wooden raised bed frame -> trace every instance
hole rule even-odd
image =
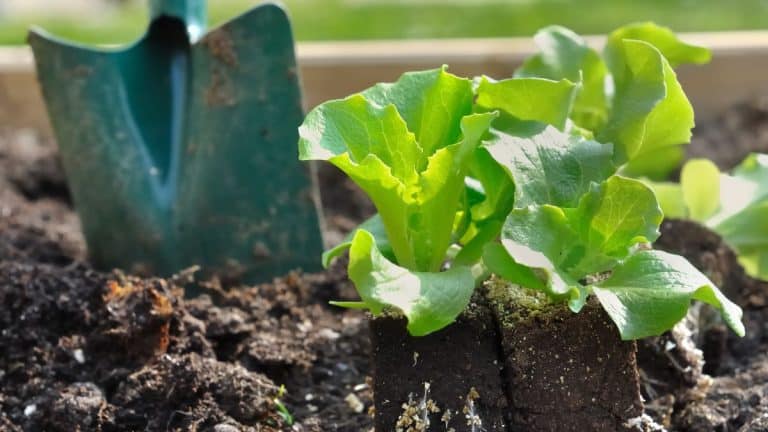
[[[510,76],[523,59],[537,50],[531,37],[526,38],[335,42],[310,42],[297,44],[297,55],[304,86],[305,106],[310,108],[328,99],[340,98],[380,82],[394,81],[405,71],[431,68],[446,64],[458,75],[472,76],[484,74],[500,79]],[[763,71],[768,70],[768,30],[719,33],[692,33],[679,35],[683,40],[709,47],[713,52],[713,62],[704,66],[684,66],[679,69],[678,74],[683,87],[693,103],[699,122],[706,121],[735,103],[747,100],[761,94],[768,95],[768,82]],[[25,47],[0,47],[0,127],[32,128],[49,135],[50,129],[35,77],[31,51]],[[586,38],[594,47],[601,47],[604,37],[592,36]]]

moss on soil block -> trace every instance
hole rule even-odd
[[[643,407],[640,395],[635,342],[621,341],[618,330],[597,302],[591,301],[576,315],[563,304],[549,304],[537,294],[496,281],[487,284],[494,305],[493,310],[499,323],[505,372],[504,377],[510,405],[510,429],[530,432],[559,431],[611,431],[628,430],[628,421],[643,414]]]

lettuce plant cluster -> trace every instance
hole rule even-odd
[[[349,250],[348,272],[362,300],[338,303],[342,306],[368,309],[375,315],[391,310],[405,315],[411,335],[426,335],[449,325],[467,306],[475,289],[493,273],[507,282],[543,292],[578,312],[593,295],[612,318],[624,340],[663,333],[684,317],[692,299],[706,302],[720,310],[726,323],[738,334],[744,334],[740,308],[728,300],[711,281],[682,257],[651,249],[664,216],[653,188],[633,176],[662,177],[678,164],[693,127],[693,110],[678,82],[673,67],[683,63],[708,62],[708,50],[683,43],[670,30],[648,23],[627,26],[611,33],[601,54],[588,46],[577,34],[560,27],[545,28],[535,36],[542,51],[526,61],[513,78],[498,81],[485,76],[467,80],[440,69],[406,73],[397,82],[377,85],[345,99],[326,102],[309,113],[300,129],[299,151],[301,160],[326,160],[345,172],[372,200],[379,213],[361,225],[344,243],[323,254],[324,263]]]

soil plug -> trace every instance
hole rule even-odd
[[[424,337],[413,337],[408,334],[404,320],[391,317],[379,317],[371,321],[374,377],[373,384],[375,399],[375,423],[377,431],[393,431],[400,427],[404,431],[418,431],[416,424],[432,427],[428,430],[466,432],[482,430],[489,432],[508,430],[504,418],[509,409],[500,378],[501,363],[498,348],[498,337],[491,313],[487,307],[475,304],[453,324],[440,331]],[[420,351],[418,365],[413,365],[413,349]]]
[[[618,332],[608,316],[595,302],[588,303],[580,313],[574,314],[561,304],[537,304],[535,300],[525,301],[521,297],[527,295],[521,288],[514,299],[494,302],[494,313],[500,326],[506,385],[511,406],[511,426],[512,430],[541,431],[553,430],[566,431],[624,431],[623,423],[643,413],[636,359],[636,345],[634,341],[622,341]]]
[[[92,49],[63,42],[37,29],[30,32],[29,41],[35,54],[38,75],[93,264],[103,269],[116,268],[166,275],[195,264],[229,279],[248,281],[266,280],[299,267],[309,271],[317,269],[317,254],[322,248],[316,205],[309,174],[295,159],[296,129],[303,119],[301,97],[290,24],[284,10],[275,4],[266,3],[206,34],[206,5],[204,0],[150,0],[152,21],[147,32],[137,43],[121,49]]]

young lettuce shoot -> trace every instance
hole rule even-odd
[[[703,159],[690,160],[683,166],[679,183],[663,182],[649,182],[656,192],[665,215],[669,217],[694,220],[706,226],[722,236],[725,242],[736,250],[739,256],[739,261],[750,275],[768,281],[768,155],[760,154],[751,154],[729,174],[721,173],[711,161]]]
[[[424,335],[450,324],[467,305],[475,287],[471,264],[455,265],[443,272],[449,248],[463,232],[457,232],[456,215],[466,197],[465,181],[476,152],[496,113],[474,113],[472,82],[448,73],[445,68],[419,72],[406,73],[395,83],[378,85],[345,99],[326,102],[309,113],[300,129],[299,151],[301,160],[327,160],[343,171],[367,193],[378,210],[378,218],[357,229],[351,240],[324,256],[326,262],[348,247],[350,259],[348,272],[361,297],[361,302],[338,303],[343,306],[366,308],[379,315],[387,308],[396,308],[408,318],[408,330],[415,335]],[[377,232],[386,234],[385,240],[373,236]]]
[[[711,56],[707,49],[683,43],[669,29],[650,23],[636,23],[621,28],[608,35],[602,56],[575,33],[563,27],[553,26],[542,29],[534,37],[542,52],[527,60],[515,75],[519,77],[538,77],[556,80],[565,78],[581,84],[570,117],[574,124],[604,143],[613,143],[615,150],[614,160],[625,175],[644,176],[655,179],[664,178],[682,162],[683,145],[689,143],[694,122],[693,110],[678,81],[673,68],[684,63],[707,64]]]

